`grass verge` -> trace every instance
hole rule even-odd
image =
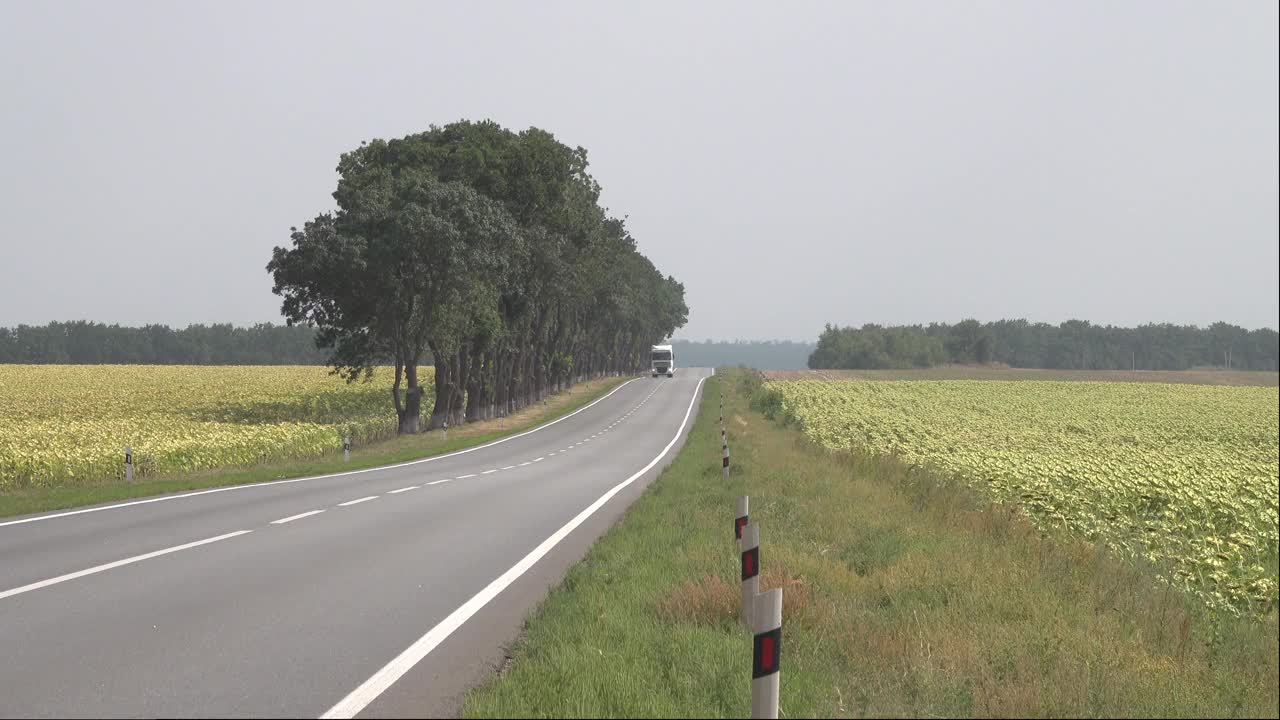
[[[534,612],[502,673],[467,696],[462,713],[469,717],[748,717],[751,639],[736,624],[739,585],[732,519],[735,495],[750,494],[752,520],[761,524],[762,589],[785,588],[781,716],[1145,716],[1149,717],[1278,716],[1277,621],[1274,613],[1259,621],[1209,615],[1199,603],[1155,585],[1144,569],[1114,560],[1093,546],[1039,535],[1008,508],[981,504],[973,495],[938,478],[921,476],[890,460],[831,453],[752,411],[739,373],[722,373],[708,383],[695,426],[677,459]],[[734,466],[729,482],[721,479],[717,401],[723,391]]]
[[[438,431],[399,437],[352,449],[350,461],[343,461],[340,452],[322,457],[236,468],[225,468],[146,480],[132,483],[114,482],[80,486],[26,489],[0,495],[0,517],[50,511],[175,492],[348,471],[414,460],[472,447],[523,431],[573,412],[615,388],[630,378],[610,377],[580,383],[569,390],[548,397],[545,405],[532,405],[504,419],[473,423],[450,429],[448,440]]]

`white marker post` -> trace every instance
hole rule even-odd
[[[343,441],[343,451],[344,461],[349,461],[350,457],[351,444],[351,440],[349,436],[344,436]]]
[[[443,422],[442,431],[442,437],[443,441],[447,442],[448,421],[446,416],[446,418]]]
[[[723,455],[722,459],[723,477],[727,479],[729,475],[730,455],[727,443],[722,448]]]
[[[133,468],[132,453],[131,446],[126,446],[125,451],[125,476],[126,482],[132,483],[134,473]]]
[[[734,532],[736,540],[741,540],[743,527],[748,523],[749,496],[738,496],[736,503],[736,510],[734,524]]]
[[[780,668],[780,656],[782,613],[782,588],[776,588],[757,597],[755,603],[751,692],[752,718],[777,719],[779,714]]]
[[[755,598],[759,591],[759,528],[757,524],[748,523],[743,527],[740,542],[741,594],[741,618],[744,624],[749,631],[753,629],[752,621]]]

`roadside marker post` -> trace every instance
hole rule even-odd
[[[749,523],[743,526],[740,542],[741,596],[741,618],[743,623],[749,631],[753,629],[752,619],[755,600],[759,590],[759,528],[757,524]]]
[[[748,523],[749,496],[738,496],[736,503],[736,508],[734,524],[734,532],[736,540],[741,540],[743,527]]]
[[[344,436],[343,441],[343,453],[344,461],[349,461],[350,457],[351,444],[351,440],[349,436]]]
[[[722,462],[723,476],[727,479],[729,474],[730,454],[727,444],[725,444],[722,449],[723,453]]]
[[[133,479],[133,466],[131,446],[125,446],[125,458],[124,462],[125,466],[125,476],[126,482],[132,483]]]
[[[751,691],[752,718],[776,719],[779,715],[780,663],[782,612],[782,588],[776,588],[756,597],[755,603],[753,636],[753,653]]]
[[[447,442],[448,421],[447,418],[443,421],[442,432],[442,440]]]

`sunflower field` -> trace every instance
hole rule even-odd
[[[799,381],[766,382],[784,417],[797,423],[808,436],[823,446],[897,456],[911,466],[941,471],[987,493],[993,500],[1018,504],[1032,523],[1045,532],[1063,531],[1103,544],[1115,552],[1149,562],[1158,576],[1196,595],[1216,609],[1234,613],[1268,611],[1276,607],[1280,482],[1278,468],[1278,396],[1276,387],[1233,387],[1147,383],[1006,381]]]
[[[320,366],[0,365],[0,493],[14,489],[90,484],[124,477],[123,448],[132,446],[136,478],[318,455],[338,449],[345,434],[358,443],[395,434],[396,424],[390,396],[390,372],[375,372],[372,382],[349,384]],[[432,383],[431,368],[423,368],[419,375],[424,385]],[[428,395],[423,412],[430,412]]]

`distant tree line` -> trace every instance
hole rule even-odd
[[[184,329],[175,329],[159,324],[133,327],[84,321],[50,322],[42,326],[19,325],[13,328],[0,328],[0,363],[65,364],[182,364],[205,365],[324,365],[328,354],[316,347],[316,331],[311,328],[260,323],[247,327],[235,327],[230,324],[193,324]]]
[[[1280,363],[1280,337],[1274,329],[1249,330],[1220,321],[1206,328],[1169,324],[1147,324],[1132,328],[1094,325],[1087,321],[1071,320],[1055,325],[1018,319],[983,323],[970,319],[952,325],[936,323],[930,325],[839,327],[827,324],[807,362],[812,369],[893,369],[930,367],[947,363],[1000,363],[1022,368],[1114,370],[1184,370],[1197,367],[1229,367],[1233,369],[1276,371]]]
[[[809,354],[816,348],[813,343],[785,341],[705,341],[675,340],[671,343],[679,365],[685,367],[714,367],[743,365],[757,369],[776,370],[805,369]]]
[[[417,432],[422,391],[416,372],[429,356],[434,358],[434,404],[428,428],[504,415],[580,379],[647,368],[649,349],[687,321],[684,287],[641,254],[623,220],[611,217],[598,203],[601,188],[587,171],[586,150],[562,145],[548,132],[534,128],[515,134],[494,123],[462,121],[398,139],[370,141],[340,156],[335,212],[318,215],[292,234],[290,247],[276,247],[268,267],[288,323],[314,326],[330,363],[351,381],[388,357],[395,370],[391,393],[401,432]]]

